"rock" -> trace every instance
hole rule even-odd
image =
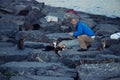
[[[43,51],[42,49],[37,49],[30,52],[30,51],[27,59],[28,59],[28,61],[38,61],[39,62],[39,60],[35,58],[38,58],[42,60],[42,62],[59,62],[59,58],[56,53],[56,55],[54,51]],[[40,61],[41,62],[41,61]]]
[[[63,40],[68,39],[70,40],[70,35],[67,33],[53,33],[45,35],[50,39],[58,40],[59,39]]]
[[[0,42],[0,47],[11,47],[15,46],[15,44],[6,42]]]
[[[29,41],[25,41],[24,44],[25,47],[38,49],[44,48],[47,44],[48,46],[48,43],[36,42]]]
[[[25,21],[30,22],[28,23],[34,24],[41,18],[45,16],[43,15],[45,14],[41,13],[41,11],[37,9],[32,9],[34,10],[31,10],[27,16],[26,15]]]
[[[26,59],[28,55],[28,51],[29,52],[32,50],[30,49],[25,48],[25,50],[21,50],[23,51],[17,49],[16,47],[2,47],[4,48],[0,48],[0,60],[3,61],[21,61]]]
[[[31,12],[32,8],[31,6],[27,6],[21,10],[19,10],[21,11],[17,14],[23,16],[27,16],[30,10]]]
[[[111,33],[103,30],[97,30],[95,33],[96,36],[100,36],[104,38],[105,37],[109,37]]]
[[[22,31],[33,30],[33,28],[32,24],[28,23],[30,22],[25,21],[23,24],[19,25],[19,31]]]
[[[43,27],[43,28],[48,26],[47,20],[45,18],[41,18],[40,21],[40,26]]]
[[[0,61],[0,65],[6,63],[4,61]]]
[[[6,15],[3,15],[1,20],[12,23],[14,23],[19,26],[20,25],[24,23],[24,18],[25,20],[24,16],[12,15],[8,15],[10,14]],[[11,21],[11,19],[12,19],[12,20]],[[18,30],[18,27],[17,28]]]
[[[70,77],[68,78],[73,77],[77,76],[76,75],[76,71],[75,73],[74,69],[70,69],[59,63],[47,63],[33,62],[11,62],[1,65],[0,66],[0,70],[2,71],[6,70],[4,71],[9,71],[17,73],[23,75],[27,74],[31,75],[29,74],[34,75],[36,75],[34,74],[41,76],[52,76],[57,77],[55,76],[64,77]]]
[[[120,32],[118,32],[110,35],[110,39],[117,39],[115,40],[120,39]]]
[[[118,32],[119,30],[119,26],[118,25],[106,24],[100,24],[100,26],[99,24],[97,28],[102,31],[104,30],[105,31],[111,33]]]
[[[3,7],[11,4],[15,1],[11,0],[12,1],[6,0],[7,1],[1,0],[1,1],[1,6]],[[6,3],[7,2],[9,3]]]
[[[79,79],[82,80],[89,80],[87,79],[92,80],[102,80],[106,79],[106,80],[112,77],[116,77],[120,75],[120,64],[118,63],[109,63],[107,64],[85,64],[81,65],[76,68],[78,71],[79,75]]]
[[[119,80],[120,78],[120,77],[117,77],[108,79],[109,80]]]
[[[106,45],[105,49],[107,49],[111,46],[115,44],[118,44],[119,42],[119,40],[110,39],[107,35],[109,34],[106,35],[96,36],[94,41],[95,42],[91,43],[91,48],[90,46],[89,50],[96,50],[101,44],[101,40],[105,40]],[[100,33],[101,35],[102,33],[102,32]],[[103,33],[104,33],[105,32],[103,32]]]
[[[9,1],[8,0],[6,1],[11,3],[5,4],[3,5],[9,5],[9,7],[13,9],[18,13],[20,12],[18,11],[20,11],[26,7],[29,6],[33,7],[31,8],[33,9],[37,9],[41,10],[44,6],[44,3],[40,3],[34,0],[35,1],[31,0],[25,0],[27,1],[22,0],[18,1],[20,0],[12,0],[11,2]],[[3,2],[5,3],[5,1]]]
[[[55,22],[62,22],[64,19],[64,12],[62,11],[58,11],[56,12],[49,12],[47,16],[53,16],[57,18],[57,21]]]
[[[48,21],[46,22],[58,22],[58,18],[57,17],[48,15],[49,16],[47,16],[44,18]]]
[[[106,40],[106,46],[109,47],[115,45],[113,44],[118,45],[119,45],[118,42],[119,44],[119,40],[115,40],[108,38]]]
[[[62,32],[71,32],[72,31],[71,27],[70,27],[63,25],[60,27]]]
[[[0,23],[0,27],[1,25],[0,30],[0,32],[4,34],[5,35],[9,35],[16,30],[17,30],[18,26],[18,25],[11,21],[7,20],[2,20],[1,18]]]
[[[76,77],[76,71],[73,69],[69,69],[63,66],[60,66],[54,65],[52,66],[49,68],[49,67],[46,69],[39,69],[37,73],[37,75],[42,76],[40,75],[51,76],[63,77],[67,77],[71,78],[69,77],[74,78]]]
[[[42,13],[46,14],[47,16],[48,14],[51,15],[58,17],[60,19],[62,19],[64,15],[66,9],[65,8],[57,7],[51,7],[47,5],[45,5],[43,10],[42,8]],[[58,15],[57,16],[57,14],[58,14]]]
[[[46,32],[46,31],[49,32],[53,32],[51,33],[56,32],[61,32],[60,25],[61,27],[61,23],[55,22],[51,21],[53,22],[46,22],[48,21],[44,18],[41,18],[40,21],[40,25],[42,29]]]
[[[31,75],[27,75],[25,76],[15,76],[14,78],[14,75],[11,79],[10,77],[10,80],[17,80],[15,79],[20,80],[73,80],[75,79],[64,77],[57,77],[45,76],[41,76]]]
[[[54,22],[49,22],[51,23],[47,23],[46,27],[43,28],[43,30],[47,32],[48,31],[50,33],[54,33],[52,32],[56,33],[54,32],[58,33],[56,32],[61,32],[60,25],[61,27],[61,24]]]
[[[50,40],[45,34],[39,31],[35,31],[29,30],[31,31],[19,31],[16,35],[16,40],[19,40],[21,37],[25,37],[26,42],[27,41],[31,41],[42,42],[49,42]]]
[[[110,50],[114,52],[114,54],[119,55],[120,55],[120,44],[114,44],[110,46]]]
[[[5,76],[3,74],[2,76],[0,72],[0,80],[7,80]]]
[[[13,14],[14,12],[15,11],[5,8],[0,8],[0,12],[2,12],[6,14],[8,13],[9,14]]]
[[[0,39],[1,42],[5,42],[9,40],[9,39],[6,35],[2,34],[4,35],[1,34]]]
[[[95,57],[98,59],[99,59],[103,60],[107,62],[107,61],[110,62],[120,62],[120,57],[112,54],[99,54]]]
[[[84,19],[79,20],[83,22],[92,29],[93,29],[97,26],[97,22],[96,24],[93,19],[88,18],[84,18]]]
[[[94,64],[98,62],[99,63],[103,62],[104,64],[104,61],[113,62],[115,61],[109,61],[109,59],[104,59],[106,58],[101,59],[97,57],[99,54],[108,54],[106,53],[111,54],[113,53],[110,51],[105,50],[107,51],[85,51],[81,52],[83,51],[79,52],[78,53],[77,48],[72,48],[74,49],[68,49],[60,53],[61,57],[62,55],[61,59],[62,63],[64,63],[66,66],[74,68],[75,67],[81,64],[82,61],[82,64],[87,64],[94,63]],[[117,60],[119,60],[118,58]]]
[[[59,43],[58,45],[65,44],[67,48],[72,48],[70,47],[78,46],[79,48],[79,43],[77,39],[72,39],[74,40],[65,40]]]

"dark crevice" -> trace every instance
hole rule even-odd
[[[0,16],[0,20],[2,17],[3,16]]]
[[[27,16],[29,12],[29,10],[23,10],[19,12],[18,15]]]
[[[112,76],[114,77],[110,77],[106,79],[104,80],[107,80],[116,78],[120,78],[120,76]]]
[[[75,76],[74,80],[79,80],[79,74],[80,73],[76,72],[76,78]]]
[[[33,24],[32,27],[33,25],[33,30],[39,30],[40,29],[40,25],[38,24]]]

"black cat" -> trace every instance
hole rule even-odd
[[[100,44],[96,50],[100,50],[100,51],[106,48],[106,41],[102,39]]]
[[[24,50],[24,40],[25,39],[21,38],[18,40],[17,47],[18,45],[18,49],[23,50]]]
[[[50,51],[54,50],[54,47],[52,46],[48,46],[50,45],[46,46],[44,50],[42,51]]]
[[[60,45],[62,46],[57,46],[54,50],[56,54],[60,57],[59,53],[65,49],[66,48],[65,44]]]
[[[60,57],[59,53],[65,49],[66,48],[65,44],[60,45],[62,46],[57,46],[57,41],[53,41],[52,45],[50,45],[46,46],[44,50],[42,51],[55,51],[56,54]]]
[[[44,51],[51,51],[55,49],[57,45],[57,41],[55,40],[53,40],[51,44],[46,46],[45,47]]]
[[[24,41],[26,38],[26,36],[22,36],[24,35],[20,36],[18,42],[17,40],[17,45],[18,49],[23,50],[24,50],[25,46],[24,48]]]

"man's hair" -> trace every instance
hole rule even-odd
[[[78,20],[79,20],[79,18],[73,17],[68,20],[72,21],[73,19]]]
[[[66,19],[70,21],[73,19],[78,19],[79,21],[80,17],[72,13],[66,13],[65,16]]]

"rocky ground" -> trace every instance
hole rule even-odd
[[[82,52],[78,52],[77,49],[79,49],[79,45],[77,39],[73,39],[73,40],[70,39],[68,34],[66,33],[74,31],[74,29],[65,16],[66,16],[66,11],[69,9],[58,7],[52,7],[48,6],[43,3],[39,3],[33,0],[0,0],[0,80],[120,80],[120,41],[118,40],[112,40],[108,37],[113,33],[118,32],[120,32],[120,18],[109,18],[104,16],[96,15],[89,14],[81,12],[78,12],[81,18],[81,21],[85,23],[91,27],[94,31],[96,36],[99,36],[99,38],[95,39],[88,51]],[[59,40],[59,45],[61,44],[65,44],[67,48],[62,52],[60,53],[61,57],[57,56],[54,51],[48,51],[50,52],[43,51],[44,47],[50,43],[53,39],[58,40]],[[100,51],[95,49],[99,46],[100,42],[100,39],[105,39],[106,43],[106,48]],[[24,42],[24,46],[23,50],[19,50],[17,46],[18,41],[21,37],[25,38]],[[48,22],[47,23],[46,16],[54,16],[58,18],[57,22],[52,21]]]

